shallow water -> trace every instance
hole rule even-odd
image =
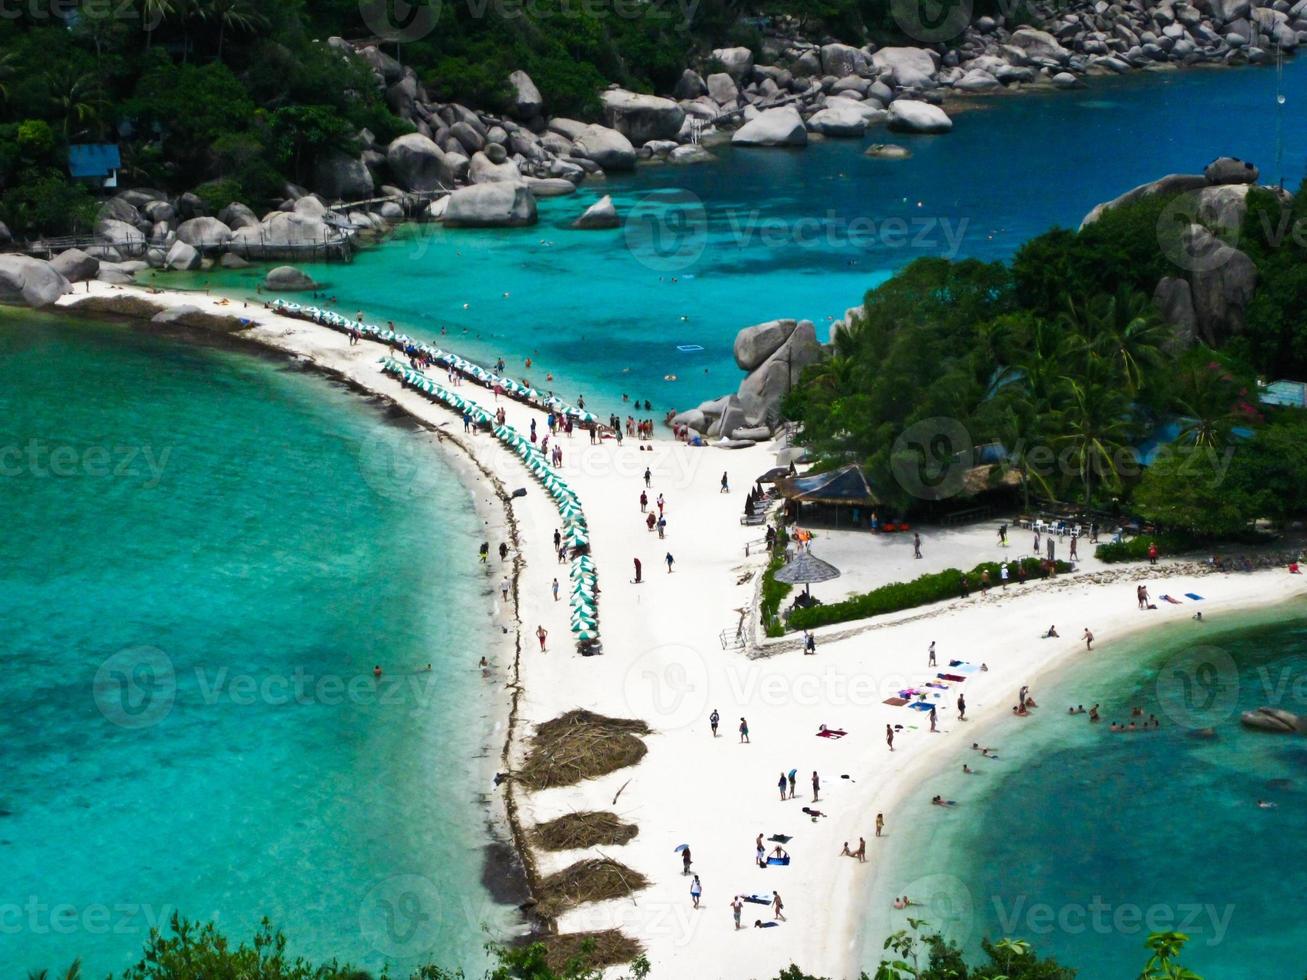
[[[923,783],[895,822],[900,827],[887,868],[891,889],[924,904],[912,912],[977,954],[980,937],[1018,937],[1075,969],[1084,980],[1112,980],[1137,975],[1147,957],[1143,944],[1150,931],[1178,930],[1192,936],[1182,962],[1205,977],[1300,978],[1306,929],[1299,914],[1301,893],[1307,885],[1307,846],[1302,835],[1307,798],[1307,746],[1300,737],[1263,734],[1242,729],[1238,713],[1270,703],[1296,713],[1307,711],[1307,621],[1296,608],[1231,618],[1224,626],[1192,624],[1104,648],[1092,661],[1081,661],[1038,697],[1042,706],[1031,718],[1001,720],[982,740],[1000,749],[1000,760],[988,760],[961,746],[939,774]],[[1134,705],[1162,721],[1157,731],[1113,734],[1107,729],[1113,720],[1128,723]],[[869,915],[869,941],[905,925],[905,913],[875,910]],[[1066,715],[1067,704],[1102,702],[1102,723]],[[943,811],[928,803],[935,793],[960,802],[957,810]],[[979,771],[974,777],[960,773],[963,761]],[[866,950],[868,964],[878,962],[878,948]],[[1247,966],[1256,949],[1257,969]],[[1261,810],[1259,799],[1277,804]]]
[[[531,355],[536,367],[518,369],[539,386],[552,371],[556,389],[570,398],[583,391],[602,410],[618,410],[622,393],[651,401],[656,409],[691,406],[739,385],[730,347],[741,326],[782,316],[811,318],[824,342],[830,323],[894,270],[923,254],[1005,259],[1023,242],[1057,224],[1074,227],[1095,204],[1168,172],[1199,170],[1214,157],[1229,153],[1260,164],[1264,183],[1283,177],[1295,189],[1302,178],[1307,141],[1301,106],[1307,89],[1307,57],[1284,66],[1285,106],[1277,106],[1275,69],[1202,70],[1094,80],[1082,91],[991,97],[989,110],[956,113],[954,131],[943,137],[910,137],[874,130],[863,140],[831,140],[799,150],[713,148],[722,161],[715,165],[643,167],[636,174],[588,184],[574,196],[541,201],[538,227],[508,230],[411,229],[350,265],[306,266],[351,315],[360,308],[376,320],[391,319],[425,337],[449,330],[448,342],[460,352],[521,365]],[[621,231],[573,231],[567,223],[605,192],[628,220]],[[909,161],[863,157],[864,145],[891,140],[911,147]],[[252,289],[258,273],[214,273],[202,278]],[[1283,167],[1276,164],[1277,119],[1283,114]],[[679,353],[680,344],[703,344],[704,352]]]
[[[407,966],[435,952],[448,965],[480,966],[481,921],[502,927],[507,917],[480,885],[494,700],[474,666],[491,609],[486,583],[465,576],[482,534],[467,491],[435,457],[414,452],[402,471],[387,465],[397,430],[357,396],[266,361],[179,345],[116,328],[9,315],[0,318],[0,486],[9,520],[0,541],[0,607],[6,668],[0,680],[0,962],[7,977],[81,958],[87,977],[119,970],[139,956],[152,921],[166,922],[174,909],[248,939],[262,914],[286,931],[296,952],[379,967],[386,960]]]

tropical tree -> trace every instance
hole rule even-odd
[[[1099,378],[1067,377],[1066,382],[1066,404],[1057,417],[1061,433],[1053,442],[1069,449],[1069,460],[1076,468],[1076,475],[1083,488],[1083,504],[1091,507],[1096,480],[1101,487],[1118,488],[1121,484],[1121,463],[1132,456],[1131,444],[1134,427],[1130,415],[1130,402],[1120,388]]]
[[[44,77],[52,110],[62,121],[63,138],[66,142],[73,134],[85,131],[82,124],[90,123],[99,128],[100,117],[108,102],[98,80],[89,73],[79,73],[74,70],[62,69],[47,73]],[[78,128],[73,128],[75,122]]]
[[[217,53],[218,60],[222,59],[225,35],[228,29],[246,33],[251,32],[259,26],[266,23],[266,19],[246,0],[210,0],[208,12],[218,23],[219,27]]]
[[[1179,964],[1178,957],[1189,937],[1180,932],[1151,933],[1146,943],[1152,954],[1140,976],[1140,980],[1203,980],[1199,975]]]
[[[154,31],[161,22],[177,12],[172,0],[140,0],[139,12],[145,29],[147,48],[151,46]]]
[[[1260,416],[1250,401],[1247,386],[1239,381],[1216,360],[1204,356],[1201,351],[1197,356],[1187,358],[1180,366],[1173,380],[1173,405],[1185,421],[1179,440],[1202,448],[1220,448],[1228,444],[1233,430],[1240,425],[1249,425],[1260,421]]]

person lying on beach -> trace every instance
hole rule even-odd
[[[1042,634],[1041,638],[1058,638],[1059,635],[1056,629],[1055,625],[1051,625],[1045,634]]]
[[[941,796],[937,795],[932,798],[931,803],[936,806],[951,807],[957,805],[955,800],[944,800]]]
[[[802,812],[812,817],[814,822],[820,817],[824,817],[828,816],[823,812],[806,806],[802,808]]]

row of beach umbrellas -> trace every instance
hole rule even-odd
[[[513,397],[525,400],[541,408],[570,416],[584,423],[593,423],[598,421],[594,414],[567,403],[556,396],[548,395],[483,367],[458,355],[379,325],[353,321],[337,312],[277,299],[271,305],[278,312],[312,321],[346,333],[352,328],[383,343],[415,348],[436,362],[452,368],[490,388],[498,387]]]
[[[498,440],[520,456],[527,468],[551,496],[562,518],[564,539],[570,548],[583,548],[589,545],[589,531],[578,496],[548,463],[543,453],[510,425],[496,425],[492,431]],[[577,642],[597,639],[597,578],[593,560],[587,552],[573,559],[569,573],[571,581],[569,604],[571,615],[571,630]],[[493,416],[483,407],[442,386],[394,358],[381,358],[383,372],[399,377],[407,385],[421,391],[479,422],[493,423]]]

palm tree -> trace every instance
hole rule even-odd
[[[1091,507],[1095,476],[1104,484],[1113,487],[1120,485],[1120,463],[1126,454],[1131,453],[1133,426],[1129,415],[1130,401],[1120,388],[1102,379],[1103,370],[1099,368],[1097,378],[1065,378],[1066,406],[1057,414],[1061,434],[1053,441],[1069,447],[1079,480],[1083,483],[1085,508]]]
[[[1161,363],[1161,349],[1169,334],[1153,302],[1142,293],[1122,287],[1115,295],[1099,294],[1077,304],[1069,298],[1062,322],[1076,337],[1076,349],[1086,357],[1097,356],[1105,358],[1119,374],[1128,392],[1134,394],[1143,387],[1145,372]]]
[[[221,62],[226,30],[230,28],[236,31],[250,32],[259,26],[266,23],[266,19],[245,0],[211,0],[208,11],[218,20],[219,26],[217,57]]]
[[[1197,447],[1221,449],[1226,445],[1233,429],[1240,425],[1257,421],[1259,417],[1254,409],[1247,401],[1239,384],[1214,361],[1205,365],[1189,364],[1182,367],[1176,380],[1174,398],[1176,408],[1187,421],[1176,440],[1188,442]]]
[[[100,113],[108,104],[98,80],[89,73],[78,73],[70,69],[62,69],[45,75],[51,107],[63,120],[63,136],[66,142],[74,131],[71,127],[74,120],[79,124],[78,133],[83,131],[82,123],[93,122],[98,130]]]
[[[48,970],[44,969],[28,971],[28,980],[81,980],[80,958],[72,963],[61,977],[55,978],[51,978]]]
[[[146,47],[151,46],[153,33],[158,24],[176,11],[171,0],[141,0],[140,7],[140,13],[146,32]]]

